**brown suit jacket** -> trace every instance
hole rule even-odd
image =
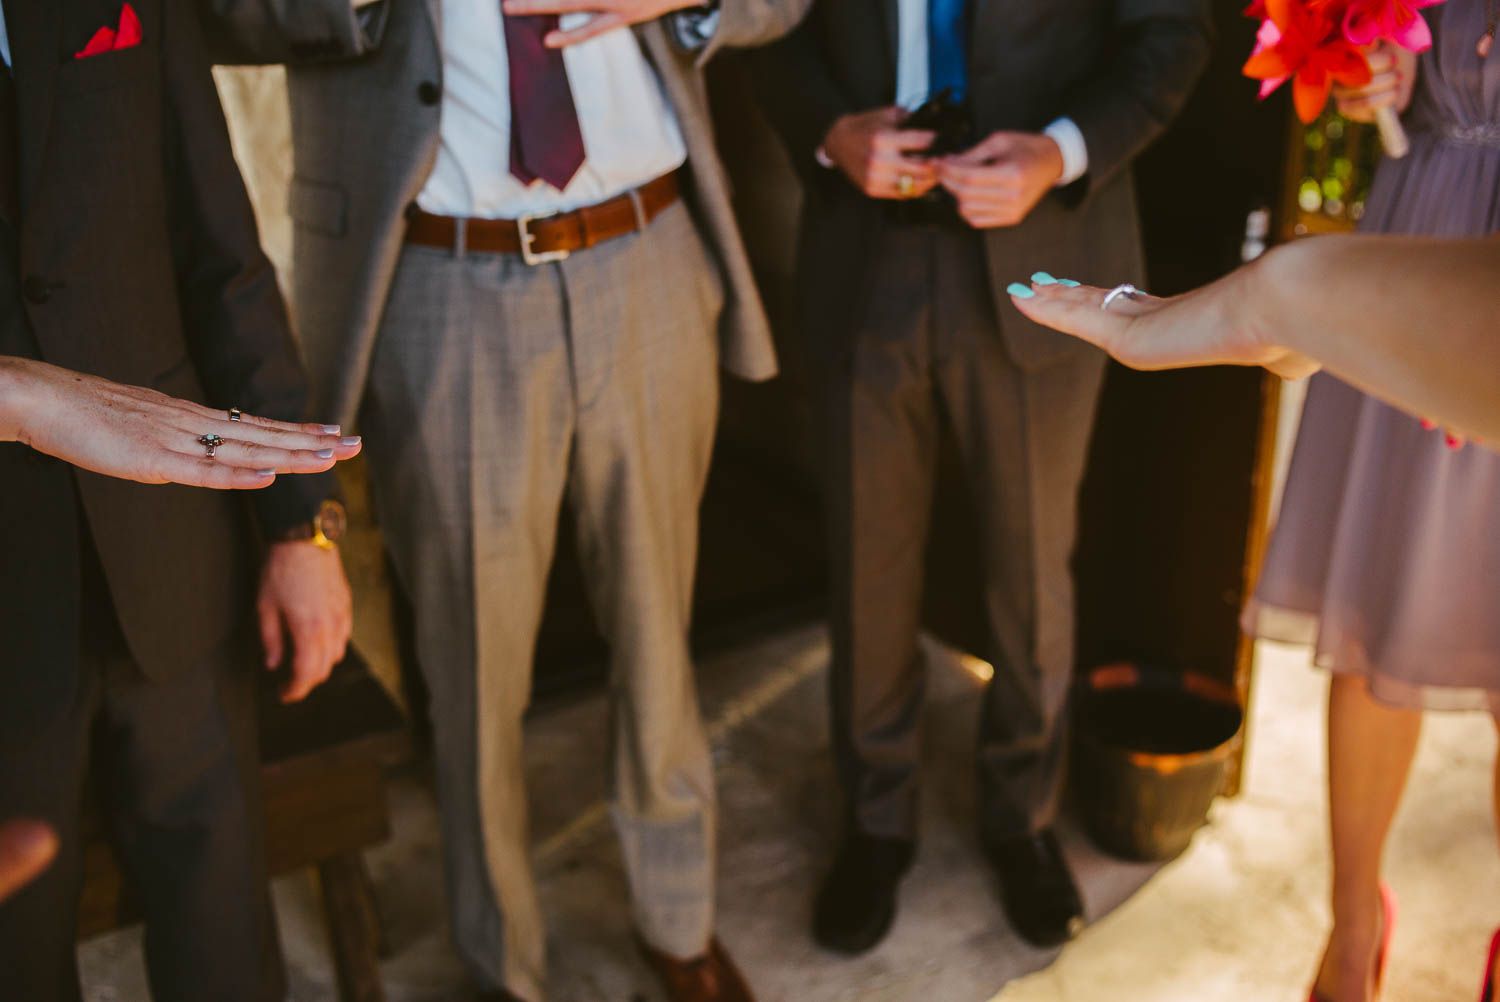
[[[135,47],[79,60],[72,58],[99,28],[120,23],[122,0],[5,0],[19,111],[20,219],[16,229],[0,223],[0,353],[28,357],[210,404],[286,419],[302,418],[308,392],[272,270],[259,247],[255,223],[234,159],[191,0],[130,0],[142,23],[144,41]],[[147,675],[161,677],[211,662],[247,622],[256,567],[245,496],[184,487],[140,485],[78,471],[15,443],[0,447],[0,731],[17,740],[71,692],[78,659],[80,510],[93,536],[128,648]],[[335,488],[331,476],[283,478],[253,500],[263,529],[273,532],[307,519]],[[184,451],[199,449],[190,430],[182,433]]]
[[[1090,167],[1084,179],[1045,198],[1020,225],[986,231],[989,266],[1003,332],[1014,361],[1027,368],[1092,350],[1082,342],[1031,323],[1010,306],[1003,288],[1040,270],[1105,286],[1145,281],[1130,162],[1159,134],[1185,103],[1210,54],[1210,23],[1205,0],[974,0],[969,93],[980,135],[1002,130],[1039,131],[1059,117],[1071,117],[1086,138]],[[818,167],[813,155],[836,117],[894,103],[897,77],[897,0],[816,0],[806,22],[788,37],[751,55],[762,103],[807,181],[801,263],[809,337],[837,327],[858,295],[866,268],[858,248],[875,245],[870,235],[886,218],[881,204],[858,194],[839,172]]]

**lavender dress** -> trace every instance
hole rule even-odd
[[[1367,677],[1372,694],[1388,704],[1416,708],[1500,710],[1500,454],[1474,444],[1454,453],[1445,447],[1443,434],[1323,373],[1310,384],[1281,512],[1256,595],[1244,614],[1245,631],[1262,637],[1314,644],[1320,667]],[[1361,231],[1464,237],[1500,232],[1500,46],[1483,62],[1475,47],[1485,28],[1485,0],[1452,0],[1425,10],[1436,44],[1422,57],[1414,99],[1405,120],[1413,142],[1409,157],[1379,166]],[[1500,338],[1500,297],[1497,293],[1495,335]]]

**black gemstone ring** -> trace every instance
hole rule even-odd
[[[204,445],[206,450],[206,458],[214,458],[218,447],[224,444],[226,440],[215,434],[209,433],[199,437],[197,440],[200,444]]]

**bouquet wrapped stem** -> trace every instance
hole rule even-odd
[[[1378,108],[1375,114],[1375,122],[1386,155],[1394,159],[1404,158],[1410,151],[1410,141],[1396,109],[1390,106]]]

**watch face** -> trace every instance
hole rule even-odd
[[[333,542],[338,542],[344,537],[347,527],[347,519],[345,511],[342,505],[335,501],[324,501],[318,515],[318,523],[317,527],[324,537]]]

